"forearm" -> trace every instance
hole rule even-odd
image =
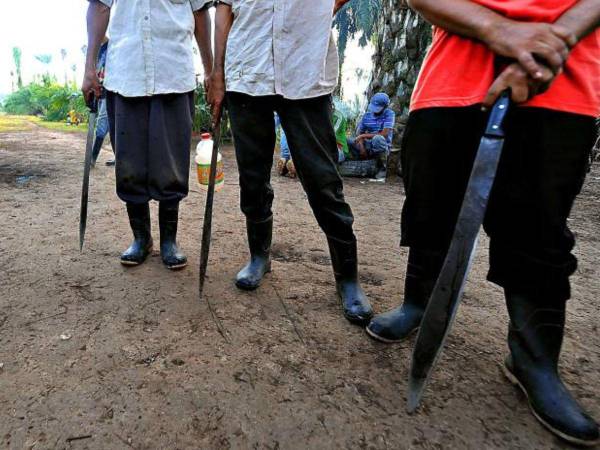
[[[579,0],[576,4],[559,18],[555,24],[560,25],[566,28],[580,40],[596,29],[600,27],[600,0]]]
[[[213,64],[213,58],[211,42],[211,25],[210,16],[207,8],[194,13],[195,21],[195,38],[197,42],[206,76],[212,72]]]
[[[408,0],[409,6],[421,14],[427,21],[436,26],[455,34],[485,42],[490,29],[501,25],[508,21],[505,17],[487,8],[469,0]]]
[[[105,36],[108,27],[110,16],[110,8],[97,0],[93,0],[89,2],[87,14],[87,22],[88,42],[86,58],[86,70],[96,70],[96,63],[100,47]]]
[[[231,6],[222,3],[217,6],[215,20],[215,50],[213,70],[214,72],[224,74],[225,56],[228,37],[233,21],[233,16]]]

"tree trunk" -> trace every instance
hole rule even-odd
[[[396,127],[394,139],[394,144],[398,145],[407,119],[411,95],[424,57],[431,40],[431,25],[426,22],[415,12],[408,7],[405,0],[382,0],[382,11],[377,28],[377,39],[375,53],[373,57],[374,65],[373,75],[369,88],[369,97],[380,91],[386,92],[391,98],[393,109],[396,113]]]

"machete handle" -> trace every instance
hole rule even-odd
[[[503,92],[492,107],[488,122],[484,135],[490,137],[496,137],[503,138],[504,136],[503,123],[509,109],[511,101],[510,96],[511,96],[510,89],[503,91]]]
[[[91,91],[89,99],[89,103],[87,105],[90,113],[95,115],[98,111],[98,99],[93,91],[92,93]]]

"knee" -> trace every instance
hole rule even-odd
[[[377,135],[372,138],[372,148],[378,152],[378,153],[387,152],[388,148],[388,144],[386,139],[385,137],[381,135]]]

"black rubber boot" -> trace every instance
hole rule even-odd
[[[272,239],[273,219],[271,218],[263,222],[254,222],[246,220],[248,242],[250,251],[250,262],[236,275],[236,286],[241,289],[246,290],[254,290],[258,288],[265,274],[271,271],[271,264],[270,255]]]
[[[162,262],[166,265],[168,269],[175,270],[181,269],[187,266],[187,258],[180,250],[177,244],[176,240],[178,225],[178,221],[179,201],[173,202],[159,202],[159,209],[160,246]]]
[[[104,140],[105,139],[100,138],[96,138],[94,141],[92,153],[92,158],[91,163],[93,168],[94,167],[96,163],[100,153]]]
[[[410,248],[405,281],[404,302],[398,307],[390,311],[376,316],[369,324],[366,329],[367,333],[372,337],[382,342],[391,343],[399,342],[405,339],[418,329],[430,296],[435,284],[445,257],[443,253],[439,252],[422,250]]]
[[[565,300],[553,301],[549,295],[542,299],[531,295],[526,295],[505,291],[510,320],[508,339],[510,353],[505,362],[504,371],[509,380],[523,391],[527,397],[531,411],[538,420],[554,434],[573,444],[591,446],[600,443],[600,435],[598,425],[580,406],[567,389],[560,378],[558,371],[558,363],[563,337],[565,318]]]
[[[148,203],[142,204],[135,204],[127,203],[127,210],[132,231],[134,236],[134,240],[130,247],[121,255],[121,264],[131,266],[143,263],[152,250],[153,243],[151,235],[150,212]]]
[[[383,153],[378,156],[377,160],[377,164],[378,170],[375,176],[376,180],[385,180],[387,176],[388,157],[387,153]]]
[[[369,322],[373,315],[373,310],[365,294],[360,285],[358,278],[357,245],[356,241],[348,242],[341,241],[328,237],[328,241],[336,284],[337,292],[341,300],[343,308],[343,312],[346,319],[355,324],[364,325]]]

